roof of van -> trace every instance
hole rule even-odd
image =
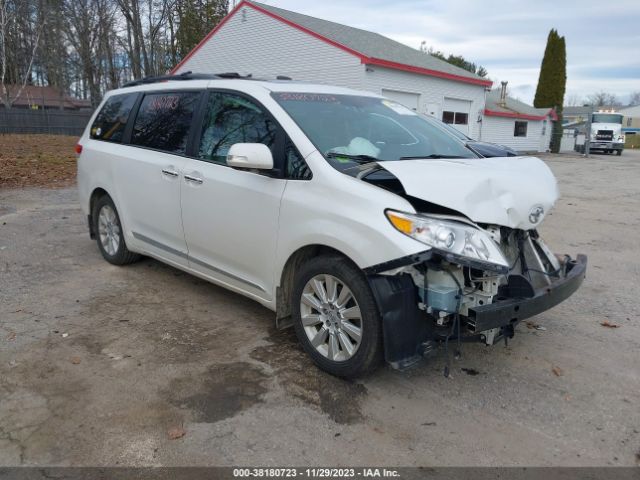
[[[111,91],[110,95],[127,92],[142,91],[183,90],[214,88],[227,88],[247,92],[260,88],[274,92],[296,92],[319,93],[327,93],[376,97],[381,97],[373,93],[338,86],[283,80],[254,79],[238,78],[214,78],[210,79],[180,80],[166,80],[130,86]]]

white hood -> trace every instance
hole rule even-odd
[[[558,197],[558,190],[555,177],[545,163],[535,157],[498,157],[493,158],[413,160],[379,162],[379,165],[397,177],[408,195],[458,211],[477,223],[493,224],[527,230],[534,228],[540,223],[553,206]]]

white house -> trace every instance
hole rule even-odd
[[[262,77],[287,76],[297,80],[331,84],[379,93],[418,111],[443,119],[471,137],[480,138],[480,123],[485,107],[485,94],[493,82],[378,34],[251,1],[243,0],[175,68],[172,73],[189,71],[203,73],[234,72]]]
[[[510,147],[519,152],[544,152],[548,150],[551,138],[553,124],[558,118],[554,109],[544,108],[535,108],[506,95],[506,83],[503,83],[502,89],[493,89],[487,96],[481,130],[479,137],[482,141],[496,143]]]
[[[622,130],[625,135],[640,135],[640,105],[636,105],[634,106],[630,106],[618,109],[618,113],[623,114],[623,119]]]

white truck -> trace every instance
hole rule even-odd
[[[622,123],[623,115],[617,113],[603,112],[597,112],[592,114],[591,122],[590,141],[590,151],[602,151],[605,153],[615,153],[621,156],[624,146],[624,137],[622,131]]]

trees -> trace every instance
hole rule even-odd
[[[0,100],[5,108],[11,108],[14,102],[21,94],[31,77],[33,65],[42,32],[46,22],[46,16],[39,15],[36,3],[31,0],[0,0]]]
[[[165,74],[174,66],[224,17],[228,9],[228,0],[0,0],[0,102],[9,108],[26,85],[49,85],[59,88],[62,96],[67,93],[90,100],[96,106],[106,90],[113,89],[134,78]]]
[[[631,106],[636,105],[640,105],[640,91],[635,91],[630,94],[629,97],[628,105]]]
[[[426,42],[423,41],[420,47],[420,51],[440,59],[471,72],[481,77],[486,77],[488,73],[484,67],[476,64],[467,60],[462,55],[455,55],[451,54],[447,55],[442,52],[431,47],[426,48]]]
[[[179,26],[176,32],[176,48],[178,55],[182,58],[188,54],[204,37],[211,30],[213,26],[217,25],[226,14],[229,6],[228,0],[184,0],[176,4],[176,18]]]
[[[562,134],[562,113],[564,98],[566,87],[566,46],[564,37],[559,36],[555,29],[551,29],[548,35],[547,43],[542,61],[538,83],[534,99],[534,106],[537,108],[555,108],[559,119],[554,124],[550,149],[555,153],[559,151]]]
[[[616,95],[608,92],[602,91],[593,93],[586,98],[586,104],[591,105],[595,107],[612,106],[621,106],[622,104]]]

